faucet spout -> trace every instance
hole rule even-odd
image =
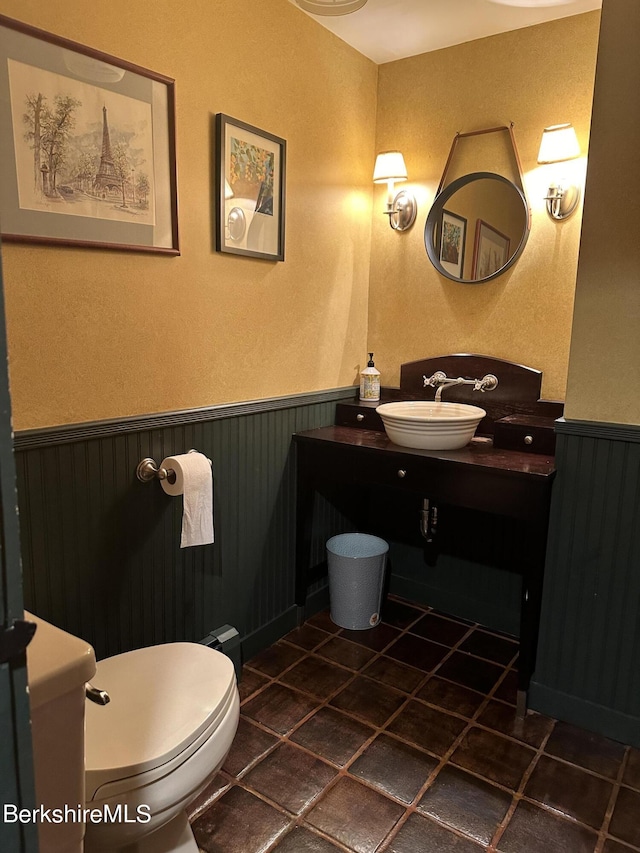
[[[492,374],[487,374],[481,379],[464,379],[463,377],[451,378],[447,378],[446,374],[442,371],[438,371],[430,377],[423,376],[423,387],[436,387],[435,402],[442,402],[441,398],[443,390],[448,387],[463,385],[469,385],[473,386],[473,390],[482,392],[494,390],[498,384],[498,380],[496,376]]]
[[[435,395],[435,402],[441,402],[441,398],[443,390],[449,387],[465,384],[474,384],[474,380],[466,380],[461,377],[454,379],[452,378],[443,380],[438,386]]]

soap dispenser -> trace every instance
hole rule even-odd
[[[380,398],[380,373],[375,367],[373,359],[373,353],[369,353],[369,360],[366,368],[361,372],[360,387],[360,399],[364,401],[378,401]]]

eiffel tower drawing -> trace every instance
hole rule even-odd
[[[93,187],[96,194],[104,196],[108,193],[113,193],[117,191],[122,192],[122,179],[117,175],[111,149],[110,138],[107,117],[107,108],[103,105],[103,132],[101,158],[99,168],[94,180]]]

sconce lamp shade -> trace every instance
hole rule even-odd
[[[349,14],[356,11],[361,8],[366,4],[367,0],[295,0],[296,4],[305,11],[318,16],[337,16]]]
[[[491,0],[491,2],[503,5],[518,7],[530,7],[532,8],[557,6],[570,4],[574,0]]]
[[[225,200],[227,200],[233,197],[234,197],[234,193],[228,181],[225,178]]]
[[[386,183],[390,181],[406,181],[408,177],[407,171],[402,153],[397,150],[378,153],[375,164],[373,178],[373,183]]]
[[[581,152],[575,131],[571,123],[565,123],[544,128],[537,160],[540,165],[565,161],[579,157]]]

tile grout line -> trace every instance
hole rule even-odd
[[[354,847],[335,838],[306,820],[311,811],[342,779],[349,779],[386,799],[403,810],[393,825],[376,845],[376,853],[389,851],[396,837],[414,813],[444,828],[457,838],[480,845],[488,853],[496,853],[520,802],[530,803],[544,812],[557,814],[557,810],[523,794],[543,754],[561,763],[613,784],[606,811],[599,830],[567,815],[560,815],[563,821],[596,833],[595,853],[602,853],[608,837],[608,831],[631,753],[631,748],[627,746],[615,780],[545,751],[556,724],[556,719],[537,747],[530,742],[479,721],[480,717],[492,701],[515,711],[513,703],[496,695],[517,664],[518,652],[506,664],[462,649],[461,645],[477,630],[500,638],[509,636],[490,631],[477,623],[460,622],[428,607],[420,608],[407,604],[419,614],[402,628],[390,622],[383,623],[399,632],[379,650],[344,635],[345,628],[333,631],[311,624],[314,631],[320,632],[320,640],[309,648],[298,645],[284,637],[277,641],[300,652],[300,657],[273,676],[246,663],[248,671],[265,679],[265,683],[258,686],[243,699],[242,706],[257,698],[270,687],[277,685],[313,702],[314,706],[284,733],[278,732],[258,720],[243,714],[245,722],[275,739],[273,743],[235,776],[220,770],[225,784],[189,819],[194,822],[235,785],[275,809],[289,821],[274,839],[260,848],[260,853],[275,851],[285,837],[299,827],[328,842],[344,853],[353,853]],[[448,764],[511,795],[511,802],[488,844],[437,818],[418,811],[418,806],[440,772]],[[333,778],[314,795],[297,814],[258,791],[245,781],[250,772],[286,742],[335,771]],[[438,761],[409,804],[373,782],[349,771],[381,734]],[[451,759],[466,736],[474,727],[532,750],[532,756],[515,789],[489,779],[477,771],[452,763]],[[290,738],[321,709],[328,709],[344,718],[371,728],[370,736],[341,765]],[[407,708],[412,700],[465,723],[446,751],[440,756],[388,728]],[[381,724],[375,724],[351,710],[329,704],[361,676],[402,697],[401,703]],[[438,674],[440,670],[456,651],[501,668],[502,672],[489,691],[479,691]],[[298,665],[315,659],[350,674],[346,681],[323,697],[279,680]],[[470,716],[464,715],[416,695],[435,677],[477,694],[483,699]],[[441,660],[428,672],[385,654],[395,643],[408,636],[441,646],[446,650]],[[452,646],[413,632],[418,623],[428,614],[450,621],[467,629]],[[400,690],[391,683],[367,674],[367,670],[382,660],[387,660],[401,667],[407,666],[420,675],[412,691]],[[334,637],[369,651],[373,655],[356,668],[346,667],[338,660],[324,657],[320,652]]]
[[[599,840],[594,853],[599,853],[603,849],[606,842],[610,824],[620,791],[622,786],[622,782],[630,756],[630,747],[627,747],[616,776],[603,821],[600,829]],[[617,838],[615,835],[611,837]]]
[[[381,851],[389,844],[412,813],[416,810],[417,804],[437,775],[444,766],[476,719],[494,696],[495,692],[506,678],[510,668],[517,659],[518,653],[514,654],[510,661],[504,665],[496,661],[480,658],[500,667],[503,671],[476,710],[470,719],[452,712],[451,715],[458,719],[464,719],[465,725],[459,735],[439,761],[439,763],[429,775],[410,804],[403,803],[381,791],[367,781],[348,774],[349,769],[373,742],[378,735],[384,732],[390,736],[396,737],[392,732],[387,732],[386,728],[408,705],[412,698],[422,702],[416,695],[429,680],[436,675],[441,666],[457,651],[463,642],[471,636],[476,629],[481,628],[478,623],[467,624],[467,629],[453,645],[447,646],[440,643],[447,651],[443,657],[434,668],[426,672],[401,704],[386,720],[383,725],[373,726],[374,732],[339,770],[335,778],[319,793],[322,797],[337,784],[340,778],[354,778],[360,783],[391,800],[405,809],[404,813],[381,842],[381,846],[377,849]],[[330,707],[336,710],[341,710],[329,705],[330,701],[363,673],[362,668],[355,671],[353,676],[334,691],[319,702],[316,708],[298,721],[291,730],[281,737],[282,742],[290,742],[290,736],[323,707]],[[314,655],[321,648],[329,642],[332,637],[337,636],[347,640],[342,634],[342,630],[336,633],[327,632],[328,636],[309,649],[305,649],[306,653],[297,661],[293,663],[272,679],[272,683],[278,683],[298,692],[311,696],[315,699],[319,698],[303,690],[298,690],[290,685],[279,681],[281,676],[292,669],[310,655]],[[418,634],[412,634],[411,629],[428,613],[432,613],[431,608],[424,611],[402,629],[399,629],[399,634],[374,655],[363,667],[369,667],[377,660],[384,656],[384,652],[403,637],[409,634],[414,637],[432,642]],[[278,743],[266,753],[261,756],[251,767],[252,769],[278,747]],[[298,818],[302,819],[315,806],[315,797],[307,809],[306,807]],[[370,721],[348,712],[344,712],[349,718],[359,720],[371,725]],[[397,737],[396,739],[415,748],[416,745]],[[427,750],[417,747],[421,751],[438,758]],[[451,713],[445,709],[434,707],[442,713]],[[398,663],[407,665],[405,661],[390,658]],[[461,652],[474,658],[478,657],[468,652]],[[315,754],[305,749],[305,751],[317,758]],[[464,834],[459,833],[459,837],[468,838]],[[458,624],[463,624],[455,620],[451,620]],[[329,661],[339,666],[336,661]],[[396,624],[390,626],[398,628]],[[428,707],[433,706],[425,702]],[[315,630],[324,630],[319,627]],[[300,748],[303,745],[297,744]]]
[[[497,850],[500,842],[519,804],[524,798],[524,790],[535,769],[554,730],[555,726],[555,721],[554,724],[543,738],[540,744],[536,750],[527,769],[525,770],[518,786],[512,793],[512,802],[502,820],[498,825],[487,849],[491,851]],[[542,804],[535,803],[539,806]]]
[[[517,657],[516,653],[506,666],[499,665],[504,670],[470,719],[425,702],[428,707],[433,707],[443,713],[449,713],[457,719],[464,719],[465,725],[458,736],[454,740],[449,748],[441,757],[437,756],[425,749],[424,752],[436,758],[440,761],[429,775],[409,805],[405,806],[405,813],[399,819],[382,841],[376,852],[383,853],[388,847],[412,814],[417,811],[418,804],[441,770],[445,766],[476,719],[492,698],[495,692],[507,676],[510,666]],[[387,720],[381,731],[385,731],[389,724],[400,715],[412,699],[422,702],[416,695],[429,680],[436,675],[441,667],[470,635],[478,628],[478,624],[468,625],[468,630],[456,641],[438,664],[424,676],[404,702]],[[464,834],[453,828],[436,820],[439,825],[446,826],[461,838],[468,839]],[[390,736],[395,737],[402,742],[415,748],[415,744],[396,736],[391,732],[385,732]],[[417,623],[413,622],[403,633],[411,633],[409,629]],[[349,766],[354,763],[356,756],[349,762]]]
[[[444,767],[448,764],[450,759],[466,735],[472,728],[477,718],[486,707],[499,687],[507,676],[510,668],[504,667],[502,673],[473,714],[467,721],[464,727],[445,753],[441,756],[437,765],[422,785],[404,816],[396,824],[385,838],[377,853],[384,853],[413,813],[423,814],[416,809],[424,795]],[[459,830],[433,818],[424,816],[441,826],[445,827],[461,838],[469,841],[469,837]],[[435,675],[448,655],[447,655],[430,675]],[[451,650],[453,652],[459,643],[469,635],[468,631]]]
[[[299,825],[315,806],[320,799],[327,795],[330,790],[337,785],[340,779],[350,778],[361,784],[366,783],[366,787],[383,796],[379,789],[372,785],[366,780],[357,779],[348,773],[348,769],[384,729],[384,726],[373,726],[370,721],[364,721],[374,730],[369,737],[342,767],[339,767],[335,776],[307,805],[295,819],[287,831],[292,831],[293,826]],[[318,703],[315,708],[299,720],[289,731],[284,734],[277,733],[278,741],[266,752],[242,772],[241,776],[236,778],[236,783],[241,782],[248,773],[249,769],[253,769],[285,742],[291,743],[290,736],[294,733],[322,708],[329,707],[339,712],[341,710],[329,705],[330,701],[356,679],[361,674],[361,670],[355,670],[352,677],[323,699],[314,696],[313,699],[318,699]],[[293,668],[307,657],[311,656],[320,648],[330,641],[332,636],[341,636],[341,631],[336,634],[332,633],[311,648],[306,650],[302,657],[273,678],[256,693],[262,692],[271,684],[279,684],[304,695],[311,695],[278,681],[283,674]],[[424,611],[403,629],[399,629],[399,634],[380,650],[376,652],[370,660],[362,666],[367,666],[383,656],[384,651],[392,645],[404,635],[409,633],[409,628],[416,624],[428,611]],[[397,709],[398,713],[431,676],[431,673],[425,673],[423,677],[419,680],[414,690]],[[302,748],[316,759],[321,758],[300,744],[295,744],[297,748]],[[406,811],[406,804],[398,803],[396,799],[388,798],[402,806]],[[392,714],[385,722],[386,726],[396,714]],[[347,711],[346,716],[350,719],[357,719],[354,715],[350,715]],[[283,833],[274,842],[274,846],[282,839]],[[254,793],[254,789],[247,785],[242,786]],[[461,640],[470,634],[467,630]],[[259,797],[267,802],[272,802],[262,796]],[[336,766],[331,762],[327,762],[331,767]],[[267,849],[275,849],[271,844]],[[334,660],[330,662],[339,666]],[[332,841],[338,841],[330,836]],[[469,630],[474,630],[472,625]],[[278,810],[283,809],[280,805]],[[405,691],[397,691],[401,693]],[[248,718],[255,722],[252,718]]]
[[[348,718],[363,722],[372,728],[373,732],[369,737],[340,768],[334,779],[322,790],[320,798],[324,797],[342,779],[349,778],[402,807],[404,811],[387,835],[382,839],[376,849],[376,853],[383,850],[383,846],[393,830],[396,827],[406,819],[410,806],[376,787],[366,779],[361,779],[348,772],[351,767],[381,733],[393,734],[386,732],[386,728],[401,712],[432,675],[432,672],[425,672],[422,678],[420,678],[412,692],[408,694],[404,691],[397,691],[405,694],[405,699],[395,711],[380,725],[374,725],[372,722],[347,711],[343,711]],[[423,614],[403,629],[398,635],[369,661],[365,666],[370,666],[375,660],[384,657],[384,651],[396,642],[403,636],[410,633],[409,628],[422,618]],[[351,683],[362,673],[358,671],[355,676],[324,701],[319,707],[330,707],[335,710],[342,711],[342,710],[329,705],[330,701]],[[315,803],[303,813],[303,817],[310,812]],[[338,841],[332,836],[327,836],[333,841]],[[431,755],[427,750],[419,750]],[[390,688],[392,685],[383,685]],[[402,664],[404,661],[396,661]],[[468,632],[463,636],[467,637]]]

